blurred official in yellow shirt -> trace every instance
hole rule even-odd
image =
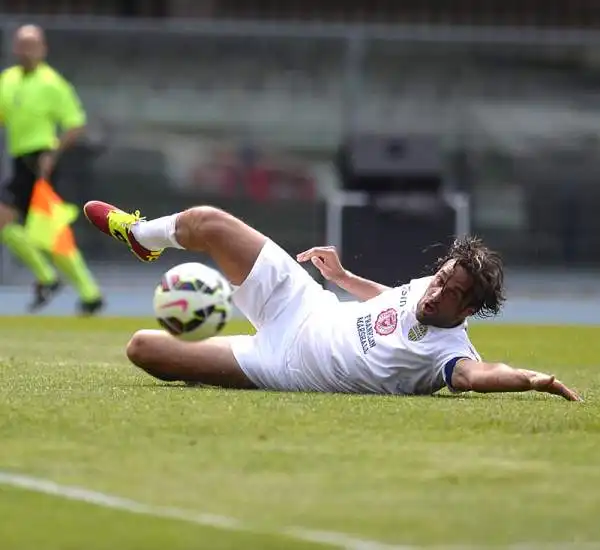
[[[26,25],[19,28],[15,35],[13,45],[18,64],[5,69],[0,75],[0,121],[4,127],[8,151],[12,162],[12,173],[0,186],[0,239],[32,272],[36,280],[30,311],[35,311],[47,304],[63,286],[56,268],[74,285],[80,297],[79,312],[85,315],[97,313],[104,305],[101,292],[74,241],[68,249],[43,251],[32,239],[23,224],[30,211],[33,191],[37,181],[43,179],[55,186],[58,180],[61,153],[77,141],[84,132],[86,121],[86,114],[72,85],[46,62],[47,48],[43,30],[35,25]]]

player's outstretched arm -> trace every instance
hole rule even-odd
[[[464,359],[457,363],[452,375],[451,386],[458,391],[473,391],[481,393],[502,392],[515,392],[536,391],[548,393],[562,397],[570,401],[581,401],[582,398],[552,375],[529,370],[513,368],[505,364],[499,363],[487,363],[468,359]]]
[[[297,255],[297,261],[302,263],[310,260],[320,272],[326,280],[331,281],[344,290],[360,300],[368,300],[390,289],[389,287],[357,276],[346,270],[342,265],[335,247],[329,246],[323,247],[315,247],[308,250]]]

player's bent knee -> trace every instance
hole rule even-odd
[[[128,343],[126,349],[126,354],[129,360],[135,365],[154,377],[164,381],[176,381],[180,378],[174,374],[169,367],[160,363],[159,347],[164,346],[164,332],[153,330],[140,330],[134,334]]]
[[[185,249],[209,254],[217,264],[220,270],[233,285],[240,285],[245,280],[255,263],[267,239],[264,235],[246,224],[238,218],[220,209],[209,206],[199,206],[186,210],[178,215],[175,230],[175,237],[178,243]]]
[[[156,335],[154,331],[144,330],[140,330],[135,333],[127,344],[126,351],[126,355],[131,362],[137,366],[142,367],[149,365],[152,361],[154,355],[153,351],[156,340]]]
[[[219,237],[226,221],[229,215],[222,210],[211,206],[198,206],[189,209],[183,212],[178,216],[175,236],[178,243],[185,248],[194,248],[195,241],[200,235],[203,243],[208,243],[215,238]]]

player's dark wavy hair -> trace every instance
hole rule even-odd
[[[475,309],[475,315],[483,318],[497,315],[500,311],[505,300],[503,261],[498,253],[491,250],[478,238],[473,236],[457,237],[445,256],[438,259],[437,264],[438,269],[449,261],[454,260],[469,273],[473,280],[473,285],[471,289],[468,305]]]

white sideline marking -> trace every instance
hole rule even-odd
[[[99,492],[80,487],[62,485],[48,480],[0,471],[0,485],[15,487],[79,502],[83,502],[106,508],[125,511],[131,513],[177,520],[213,528],[218,528],[232,531],[281,536],[303,541],[327,545],[349,550],[474,550],[478,548],[513,550],[589,550],[600,549],[600,543],[559,543],[551,544],[521,543],[504,546],[490,546],[486,547],[470,545],[429,546],[397,545],[368,540],[359,539],[343,533],[297,528],[286,528],[270,532],[266,532],[231,517],[193,512],[189,510],[171,507],[152,506],[129,499]]]
[[[233,518],[223,516],[199,513],[178,508],[154,506],[132,500],[79,487],[62,485],[49,480],[5,472],[0,472],[0,485],[6,485],[71,500],[83,502],[107,508],[125,511],[132,513],[183,521],[209,527],[218,528],[240,532],[249,532],[260,533],[260,530]],[[329,545],[348,550],[417,550],[410,546],[398,545],[390,545],[373,541],[357,539],[341,533],[327,532],[298,528],[287,528],[281,530],[263,534],[284,536],[304,541]]]

